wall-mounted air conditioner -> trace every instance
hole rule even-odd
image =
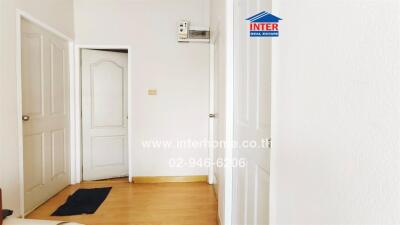
[[[209,28],[191,26],[189,21],[185,20],[183,20],[178,23],[178,42],[204,42],[208,43],[210,40],[210,32]]]

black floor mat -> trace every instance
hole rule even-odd
[[[73,195],[69,196],[66,203],[58,208],[51,216],[68,216],[86,214],[94,214],[106,198],[111,190],[111,186],[106,188],[84,189],[80,189],[76,191]]]

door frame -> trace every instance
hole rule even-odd
[[[226,39],[225,48],[226,60],[225,64],[226,68],[226,83],[225,89],[226,98],[225,102],[226,118],[225,132],[226,130],[225,139],[227,143],[228,143],[225,150],[225,159],[228,162],[224,170],[225,181],[224,206],[224,224],[228,225],[232,225],[233,209],[233,172],[233,168],[232,164],[234,147],[233,145],[234,141],[234,113],[235,107],[234,102],[235,98],[234,85],[234,79],[235,73],[234,69],[235,37],[235,29],[234,27],[235,23],[235,19],[234,8],[238,1],[227,1],[225,10],[226,16],[225,14],[226,26],[225,24]]]
[[[133,133],[133,111],[132,104],[133,97],[132,93],[133,87],[132,82],[133,78],[132,75],[131,62],[132,57],[131,46],[127,45],[75,45],[75,63],[74,84],[75,88],[74,90],[75,108],[74,112],[76,120],[74,125],[75,127],[75,151],[71,152],[71,166],[73,163],[73,173],[71,173],[71,177],[72,183],[80,183],[82,180],[82,169],[83,165],[82,154],[83,149],[82,134],[82,116],[81,118],[82,107],[81,103],[82,97],[81,93],[82,88],[81,83],[81,56],[81,50],[86,49],[124,49],[128,50],[128,80],[127,78],[128,86],[128,121],[128,135],[127,133],[128,141],[128,176],[129,182],[132,182],[133,174],[132,167],[133,169],[132,161],[131,159],[133,154],[132,153],[133,139],[131,134]]]
[[[69,114],[70,120],[69,124],[70,134],[69,143],[70,141],[70,149],[69,153],[71,159],[75,143],[74,126],[75,122],[73,111],[75,102],[73,96],[73,91],[74,87],[73,83],[74,71],[73,57],[74,53],[74,44],[73,39],[54,28],[50,26],[26,12],[16,8],[16,66],[17,84],[16,88],[17,92],[17,130],[19,162],[19,181],[20,209],[22,218],[23,217],[31,212],[25,212],[24,176],[24,162],[23,157],[24,157],[23,134],[22,109],[22,55],[21,53],[22,49],[21,38],[22,34],[21,29],[21,23],[22,19],[26,20],[35,25],[51,33],[68,42],[69,66],[69,92],[70,98],[69,102],[70,106]],[[70,176],[72,176],[72,164],[70,161]],[[72,183],[71,179],[70,183]]]

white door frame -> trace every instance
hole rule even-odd
[[[71,155],[71,164],[73,168],[71,177],[72,183],[80,183],[82,180],[82,167],[83,163],[82,158],[82,126],[81,109],[82,111],[81,102],[81,49],[124,49],[128,50],[128,80],[127,78],[128,86],[128,136],[128,174],[129,182],[132,182],[133,173],[132,170],[132,151],[133,141],[132,136],[133,122],[132,95],[132,83],[131,58],[132,54],[131,50],[131,46],[127,45],[75,45],[75,81],[74,86],[76,87],[74,91],[74,99],[76,100],[74,113],[76,118],[74,126],[76,127],[75,132],[75,151]]]
[[[226,68],[226,91],[225,89],[226,99],[225,107],[226,115],[226,122],[225,129],[226,133],[225,139],[227,143],[225,151],[225,159],[228,162],[224,170],[225,178],[225,182],[224,211],[224,225],[232,225],[233,207],[232,208],[233,200],[233,169],[232,165],[233,155],[234,145],[233,147],[234,137],[234,102],[235,98],[234,87],[234,55],[235,51],[234,38],[234,24],[235,18],[234,11],[234,7],[237,1],[227,1],[225,7],[226,13],[225,17],[226,21],[226,26],[225,30],[226,34],[226,46],[225,52],[226,56],[226,60],[225,64]]]
[[[17,114],[18,122],[17,127],[19,162],[19,174],[20,210],[23,217],[31,212],[25,212],[24,201],[25,203],[24,188],[24,163],[23,156],[24,152],[23,139],[23,133],[22,112],[22,71],[21,40],[21,24],[22,18],[46,30],[64,40],[68,42],[69,46],[68,50],[69,56],[69,62],[70,102],[70,121],[69,125],[70,129],[70,153],[72,158],[74,142],[75,144],[74,120],[75,120],[73,112],[75,102],[73,96],[74,85],[73,84],[74,63],[73,56],[74,51],[73,48],[74,44],[73,39],[64,34],[56,29],[39,20],[27,13],[21,10],[17,9],[16,12],[16,66],[17,84],[16,88],[17,92]],[[72,165],[71,167],[71,176],[72,174]]]

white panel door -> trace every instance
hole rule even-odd
[[[128,58],[127,53],[121,53],[97,50],[82,50],[82,115],[83,137],[83,180],[95,180],[119,177],[123,177],[128,175],[128,165],[127,112],[127,78]]]
[[[69,89],[68,76],[69,72],[68,59],[68,43],[49,32],[25,20],[21,20],[21,39],[22,105],[23,120],[24,168],[24,176],[25,212],[29,212],[50,198],[69,184]]]
[[[248,22],[245,19],[262,11],[271,9],[271,1],[259,0],[236,0],[234,9],[235,21],[235,33],[234,40],[235,46],[235,75],[234,90],[235,96],[234,131],[235,139],[241,144],[239,148],[234,151],[234,158],[238,160],[242,159],[246,161],[246,166],[242,167],[234,167],[233,174],[233,224],[248,225],[265,225],[269,224],[269,195],[270,155],[268,141],[270,137],[271,123],[270,113],[271,111],[271,38],[249,38]],[[257,147],[248,146],[248,144],[256,144]]]

